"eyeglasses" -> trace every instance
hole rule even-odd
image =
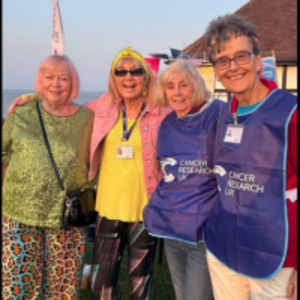
[[[121,69],[115,69],[114,74],[116,75],[114,76],[120,77],[124,77],[128,74],[126,73],[130,73],[131,76],[135,77],[142,76],[144,74],[144,70],[142,68],[139,68],[131,70]]]
[[[248,63],[250,60],[250,56],[252,53],[247,51],[243,51],[235,54],[233,58],[223,57],[222,57],[218,59],[214,62],[214,66],[215,66],[220,70],[227,69],[230,67],[231,63],[231,61],[233,61],[238,65],[242,65]]]

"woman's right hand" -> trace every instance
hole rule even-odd
[[[7,114],[9,114],[13,112],[16,106],[21,106],[31,101],[32,100],[38,100],[38,98],[36,94],[26,94],[21,96],[20,96],[14,99],[12,103],[10,105]]]

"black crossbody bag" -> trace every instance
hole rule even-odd
[[[39,105],[39,101],[36,101],[36,106],[43,134],[44,139],[49,155],[52,165],[60,186],[61,190],[65,192],[66,195],[64,201],[63,224],[65,230],[68,230],[69,225],[77,227],[80,227],[92,224],[96,221],[97,216],[97,212],[94,210],[95,206],[95,190],[91,188],[82,189],[66,193],[63,183],[59,175],[59,173],[52,154],[50,146],[45,129]]]

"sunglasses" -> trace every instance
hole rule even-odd
[[[139,68],[131,70],[121,69],[115,69],[114,74],[116,75],[114,76],[120,77],[124,77],[128,74],[126,73],[130,73],[131,76],[135,77],[142,76],[144,74],[144,70],[142,68]]]

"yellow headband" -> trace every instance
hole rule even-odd
[[[136,53],[132,51],[131,52],[132,47],[128,47],[128,48],[122,50],[116,57],[113,61],[112,64],[112,68],[114,72],[115,68],[115,67],[118,61],[123,58],[134,58],[141,62],[141,63],[146,74],[145,82],[147,85],[149,78],[149,69],[147,63],[143,58],[143,57]]]

